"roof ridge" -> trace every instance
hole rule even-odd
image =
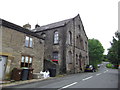
[[[36,37],[40,39],[44,39],[42,37],[27,29],[23,27],[21,27],[21,26],[8,21],[4,20],[5,19],[0,19],[2,23],[0,23],[1,25],[7,28],[9,28],[13,30],[15,30],[19,32],[23,33]]]
[[[37,28],[35,28],[36,32],[42,31],[45,30],[59,27],[63,26],[69,22],[69,21],[73,19],[74,18],[71,18],[67,19],[56,22],[45,25],[41,26]]]
[[[50,25],[61,22],[73,19],[71,17],[70,19],[66,19],[64,20],[58,21],[51,23],[44,25],[43,25],[40,27]]]

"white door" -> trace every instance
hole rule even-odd
[[[3,80],[4,78],[5,71],[7,58],[6,56],[0,56],[0,80]]]

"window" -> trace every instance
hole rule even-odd
[[[58,64],[58,52],[53,52],[53,60],[52,61]]]
[[[76,63],[78,66],[78,55],[76,55]]]
[[[44,33],[41,34],[41,35],[44,40],[46,38],[46,34]]]
[[[86,50],[87,52],[87,42],[85,40],[85,44]]]
[[[81,36],[79,36],[80,38],[80,46],[82,47],[80,47],[83,51],[84,49],[84,42]]]
[[[21,61],[21,67],[29,67],[27,68],[32,67],[32,65],[33,57],[27,56],[22,56]]]
[[[58,31],[55,31],[54,34],[54,44],[58,44],[59,42],[59,36]]]
[[[82,65],[81,66],[82,62],[81,64],[82,56],[80,53],[79,57],[79,61],[80,69]]]
[[[28,36],[26,36],[25,41],[25,46],[28,47],[32,47],[33,45],[33,38],[32,38]]]
[[[81,26],[79,24],[78,26],[79,30],[81,30]]]
[[[79,49],[80,44],[79,46],[79,37],[77,35],[76,40],[76,45]]]
[[[59,60],[58,59],[58,52],[53,52],[53,59]]]
[[[69,30],[68,40],[69,39],[68,43],[71,44],[72,44],[72,34]]]

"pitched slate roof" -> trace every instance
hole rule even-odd
[[[37,32],[49,29],[55,28],[63,26],[69,22],[71,20],[72,20],[72,18],[70,19],[65,20],[57,22],[50,24],[39,27],[35,29],[36,31]]]
[[[88,40],[88,38],[84,29],[84,27],[81,19],[79,14],[73,18],[68,19],[61,21],[53,23],[47,25],[41,26],[33,30],[35,33],[38,33],[45,30],[48,30],[59,27],[66,25],[68,22],[77,17],[79,17],[82,25],[83,30],[85,34],[85,35],[87,38]]]
[[[0,26],[3,26],[11,29],[14,30],[27,34],[38,38],[40,39],[44,39],[42,38],[38,35],[31,31],[22,27],[12,23],[2,19],[0,19]]]

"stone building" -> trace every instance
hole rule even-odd
[[[30,29],[30,25],[28,24],[23,27],[27,27],[25,28],[24,28],[15,24],[9,22],[2,19],[0,19],[0,66],[2,66],[2,68],[0,68],[0,80],[3,79],[9,79],[11,74],[12,69],[15,68],[17,68],[26,67],[35,69],[33,71],[34,73],[38,73],[43,70],[43,64],[44,48],[44,39],[39,36],[28,29]]]
[[[35,28],[34,30],[36,34],[43,36],[41,35],[46,36],[45,41],[45,49],[44,58],[45,62],[47,60],[52,61],[58,65],[59,67],[59,73],[75,73],[82,72],[84,71],[84,67],[88,64],[89,64],[88,49],[88,39],[84,29],[84,27],[80,17],[79,14],[76,17],[65,20],[58,22],[46,25],[40,27],[40,26]],[[44,66],[44,69],[52,68],[53,67]]]

